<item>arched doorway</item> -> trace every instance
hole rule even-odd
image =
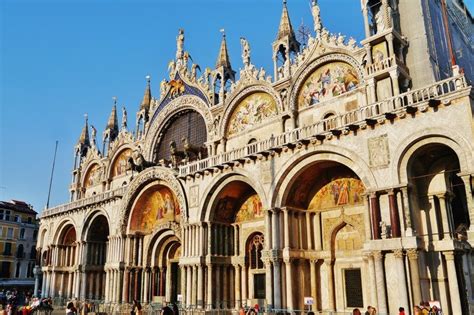
[[[105,265],[107,257],[107,252],[109,233],[109,226],[107,218],[101,214],[97,214],[91,219],[90,224],[86,232],[86,239],[84,258],[83,256],[86,271],[83,275],[82,288],[81,297],[96,300],[102,300],[105,298],[106,276],[105,269]]]
[[[361,297],[356,303],[339,297],[353,296],[355,291],[348,287],[346,279],[353,277],[351,281],[361,282],[365,267],[362,254],[362,245],[365,240],[364,216],[367,210],[364,204],[365,186],[357,174],[348,167],[335,161],[320,161],[303,166],[295,175],[285,193],[283,201],[283,251],[284,269],[282,289],[285,293],[282,299],[283,306],[288,309],[305,309],[303,297],[312,297],[314,301],[312,310],[328,310],[345,312],[354,307],[350,305],[360,304]],[[362,285],[358,291],[365,292],[366,288]]]
[[[464,266],[469,265],[473,259],[472,254],[467,254],[460,250],[459,255],[454,255],[450,252],[435,250],[439,242],[457,240],[467,244],[465,232],[471,224],[466,196],[467,192],[464,182],[458,175],[460,168],[459,159],[455,151],[446,145],[439,143],[430,143],[418,148],[410,157],[407,164],[407,172],[412,223],[417,235],[424,240],[426,251],[423,251],[420,258],[424,263],[420,271],[420,280],[422,300],[433,300],[440,301],[442,308],[448,310],[451,305],[455,314],[459,308],[464,313],[468,313],[468,302],[466,293],[473,284],[473,280],[463,274]],[[452,292],[453,280],[457,283],[458,292]],[[458,308],[452,305],[459,305]]]
[[[261,200],[255,189],[245,180],[229,178],[222,183],[218,193],[213,200],[209,226],[210,244],[209,253],[211,257],[219,257],[214,264],[208,265],[207,272],[207,303],[216,307],[230,308],[234,307],[238,308],[242,305],[265,305],[266,294],[265,289],[265,272],[261,255],[264,244],[264,213]]]

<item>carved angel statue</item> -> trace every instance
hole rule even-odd
[[[264,81],[266,76],[266,73],[264,68],[262,66],[261,68],[258,75],[258,79]]]
[[[127,127],[127,112],[125,106],[123,106],[122,109],[122,129],[126,129]]]
[[[171,60],[168,65],[168,71],[170,74],[170,76],[173,75],[176,68],[176,64],[174,60]]]
[[[177,44],[176,59],[179,60],[183,56],[184,42],[185,37],[184,36],[184,31],[183,29],[179,29],[179,32],[177,38],[176,37]]]
[[[191,79],[194,81],[196,81],[197,77],[197,70],[201,71],[200,66],[196,64],[193,64],[191,68]]]
[[[92,146],[95,147],[96,145],[96,136],[97,132],[96,128],[92,125],[91,126],[91,134]]]
[[[160,94],[161,98],[166,92],[168,85],[168,81],[165,79],[163,79],[160,84]]]
[[[250,63],[250,47],[248,41],[243,37],[240,38],[240,39],[242,47],[242,58],[245,68],[249,67]]]
[[[314,28],[315,32],[317,32],[319,37],[322,28],[322,24],[320,14],[320,10],[317,0],[312,0],[312,12],[314,23]]]
[[[376,13],[375,16],[375,22],[376,32],[377,34],[380,33],[385,30],[385,24],[383,11],[381,6]]]

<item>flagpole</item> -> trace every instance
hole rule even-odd
[[[46,205],[46,209],[50,208],[49,207],[50,198],[52,183],[54,171],[55,165],[56,156],[58,144],[58,140],[56,140],[54,156],[53,161],[51,173],[49,187],[48,196]]]

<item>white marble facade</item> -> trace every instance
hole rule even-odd
[[[273,79],[251,63],[249,43],[242,40],[244,66],[237,81],[227,56],[226,39],[224,35],[216,69],[205,71],[199,78],[184,49],[184,30],[178,34],[176,58],[170,64],[170,78],[161,83],[159,97],[153,98],[149,81],[139,110],[136,132],[127,131],[126,111],[119,129],[114,108],[104,135],[104,149],[100,153],[89,133],[87,122],[77,146],[70,202],[42,212],[38,248],[41,253],[42,295],[126,303],[135,298],[145,303],[179,301],[186,307],[231,309],[254,304],[276,309],[303,310],[303,297],[314,297],[313,310],[347,312],[357,307],[375,306],[380,314],[397,314],[400,305],[408,311],[421,301],[438,301],[446,314],[473,313],[473,258],[470,246],[474,236],[473,162],[472,93],[467,79],[454,67],[452,77],[410,90],[410,65],[400,51],[409,43],[387,14],[396,8],[384,0],[377,9],[377,26],[373,26],[363,0],[367,37],[360,48],[355,42],[329,32],[323,27],[316,1],[312,1],[316,32],[302,49],[296,41],[285,3],[274,50],[284,61],[279,65],[276,57]],[[173,130],[172,125],[184,126],[185,135]],[[370,58],[376,44],[379,59]],[[174,149],[169,146],[170,139],[177,144]]]

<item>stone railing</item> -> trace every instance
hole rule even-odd
[[[116,189],[108,191],[86,198],[81,199],[65,204],[60,205],[52,208],[47,209],[43,211],[40,217],[42,218],[74,209],[101,202],[110,199],[117,197],[121,197],[126,191],[127,187],[121,187]]]
[[[377,73],[385,71],[397,65],[401,67],[407,72],[407,69],[405,65],[395,56],[391,56],[389,57],[384,59],[368,65],[366,67],[366,71],[369,76],[377,74]]]
[[[243,147],[219,154],[200,160],[179,166],[179,176],[183,177],[215,167],[223,165],[261,154],[265,154],[272,150],[303,141],[307,141],[313,138],[322,140],[332,136],[338,136],[343,133],[376,123],[381,119],[394,119],[398,113],[413,113],[417,111],[419,107],[430,106],[437,103],[437,98],[450,94],[468,86],[464,76],[457,76],[441,81],[435,83],[427,87],[407,92],[370,105],[365,106],[353,111],[348,112],[319,121],[317,123],[299,128],[277,135],[273,135],[268,139],[251,143]]]

